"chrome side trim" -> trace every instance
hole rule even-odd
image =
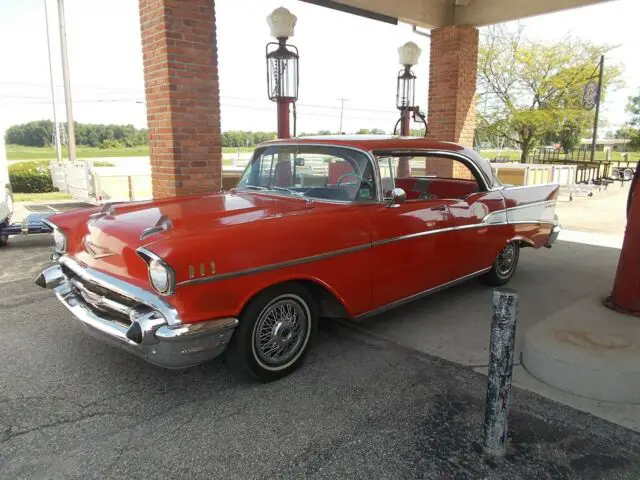
[[[157,310],[167,319],[167,323],[172,326],[176,325],[180,325],[182,321],[176,309],[170,304],[154,293],[118,279],[104,273],[83,265],[68,255],[64,255],[59,259],[59,263],[70,269],[77,275],[86,281],[94,283],[104,288],[143,304],[147,305]]]
[[[232,278],[266,272],[326,259],[388,244],[411,239],[453,231],[468,229],[531,223],[538,224],[545,224],[545,221],[519,222],[509,223],[505,222],[493,223],[479,223],[426,231],[409,234],[376,241],[369,244],[364,244],[293,260],[260,266],[237,271],[220,274],[213,276],[189,279],[178,283],[177,286],[186,286],[204,283],[215,282]]]
[[[528,188],[537,187],[560,186],[559,185],[559,184],[551,182],[550,183],[531,185],[511,186],[504,186],[504,190],[515,190]]]
[[[389,310],[402,305],[438,292],[445,289],[488,272],[493,267],[488,267],[456,279],[431,288],[419,293],[406,297],[365,313],[356,316],[356,320],[362,320]]]
[[[553,225],[553,222],[549,221],[541,220],[521,220],[523,221],[512,222],[508,224],[513,225],[528,224],[543,225]]]
[[[509,211],[522,209],[540,205],[552,204],[555,206],[557,202],[556,200],[543,200],[545,201],[534,202],[516,206],[517,207],[510,207],[506,209],[505,210],[505,211]]]
[[[557,202],[556,200],[544,200],[546,201],[534,202],[527,204],[495,211],[489,213],[482,219],[482,223],[487,224],[506,223],[510,224],[529,223],[551,223],[543,220],[534,220],[530,221],[526,220],[511,222],[508,221],[508,212],[514,211],[542,205],[548,205],[555,206]],[[498,220],[494,220],[497,216]]]
[[[392,237],[387,239],[379,240],[372,242],[372,246],[375,247],[388,244],[410,239],[442,233],[448,232],[456,230],[482,226],[474,224],[475,225],[467,226],[450,227],[439,229],[431,230],[409,234],[396,237]]]
[[[220,274],[210,277],[195,278],[178,283],[178,286],[185,286],[203,283],[215,282],[227,279],[261,273],[283,268],[295,266],[302,264],[326,259],[341,255],[352,253],[371,248],[371,244],[368,243],[329,252],[310,256],[288,261],[256,267],[254,267],[239,271]]]

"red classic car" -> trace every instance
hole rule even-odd
[[[266,382],[289,373],[301,363],[313,339],[318,317],[338,317],[358,320],[477,276],[492,285],[503,285],[514,275],[521,248],[551,246],[560,230],[554,211],[559,186],[508,187],[496,180],[489,163],[473,151],[458,145],[417,138],[340,136],[273,141],[258,145],[236,188],[228,192],[116,204],[48,217],[55,234],[57,264],[44,271],[35,283],[54,290],[61,302],[95,335],[163,367],[180,368],[204,362],[224,352],[230,365]]]

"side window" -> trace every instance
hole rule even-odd
[[[382,156],[378,157],[382,182],[384,198],[389,198],[392,189],[396,187],[401,188],[407,193],[407,201],[414,201],[440,199],[464,198],[470,194],[479,191],[480,187],[471,169],[464,163],[457,159],[440,156]]]

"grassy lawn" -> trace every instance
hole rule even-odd
[[[73,198],[67,192],[50,192],[48,193],[14,193],[13,196],[15,202],[27,202],[50,201],[69,200]]]
[[[149,156],[148,146],[105,149],[82,146],[77,146],[77,157],[81,158],[128,157],[132,157]],[[16,145],[7,145],[7,159],[11,161],[20,160],[53,160],[57,157],[54,147],[28,147]],[[237,153],[238,149],[234,147],[224,147],[222,153]],[[252,152],[254,147],[242,147],[239,152]],[[68,156],[67,149],[63,147],[63,159]]]
[[[520,159],[521,153],[515,150],[482,150],[479,152],[484,158],[492,159],[498,156],[503,157],[507,157],[512,160]]]
[[[148,150],[147,146],[112,149],[104,149],[80,146],[77,149],[77,158],[124,157],[148,156]],[[47,160],[53,160],[57,157],[54,147],[29,147],[14,145],[7,145],[7,160],[36,160],[40,159]],[[68,157],[67,149],[63,147],[63,157]]]

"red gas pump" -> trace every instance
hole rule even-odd
[[[615,279],[612,294],[604,300],[605,305],[615,310],[629,315],[640,316],[640,192],[639,188],[640,162],[638,162],[630,187],[627,205],[627,223],[626,230]]]

